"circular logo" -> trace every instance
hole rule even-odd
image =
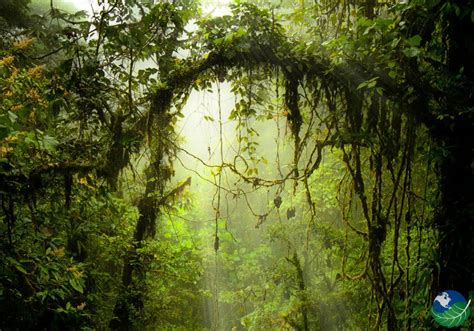
[[[451,327],[457,327],[463,324],[470,315],[470,311],[469,307],[471,300],[467,303],[466,300],[459,292],[452,290],[445,290],[437,295],[433,302],[431,313],[437,323],[442,326],[450,328]]]

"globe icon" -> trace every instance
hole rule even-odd
[[[439,293],[435,298],[431,309],[431,313],[437,323],[442,326],[447,327],[456,327],[462,325],[470,315],[470,311],[469,307],[471,300],[468,303],[462,294],[454,290],[446,290]]]

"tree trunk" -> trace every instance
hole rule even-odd
[[[122,277],[121,292],[114,308],[114,317],[109,324],[110,329],[115,330],[130,330],[132,326],[131,314],[132,310],[136,310],[140,311],[143,307],[143,299],[138,288],[133,283],[133,275],[137,270],[137,261],[139,258],[137,251],[142,245],[142,241],[149,237],[153,237],[155,230],[155,224],[157,213],[156,199],[152,196],[158,188],[159,179],[157,179],[159,172],[159,162],[154,162],[149,165],[146,173],[146,188],[144,194],[138,203],[139,216],[134,235],[134,245],[125,258],[122,273]]]
[[[297,274],[298,288],[299,292],[298,294],[302,302],[301,307],[301,312],[303,321],[302,322],[304,331],[309,331],[308,310],[308,306],[307,308],[308,303],[306,295],[306,289],[303,271],[298,255],[295,250],[292,259],[288,259],[289,262],[293,264],[296,270]]]
[[[456,86],[448,92],[447,101],[447,113],[453,116],[454,120],[442,120],[439,125],[431,130],[432,135],[435,141],[443,150],[445,154],[439,163],[440,204],[435,217],[435,224],[439,232],[440,238],[438,250],[440,266],[439,272],[435,269],[434,282],[432,287],[433,297],[441,290],[452,289],[459,291],[467,298],[470,291],[474,290],[474,177],[473,170],[474,160],[473,156],[474,144],[472,110],[474,106],[473,97],[474,61],[474,35],[467,31],[473,31],[474,25],[468,14],[473,4],[473,0],[466,3],[457,0],[457,5],[460,9],[460,16],[453,12],[447,15],[446,20],[447,65],[450,77]]]
[[[439,142],[444,145],[448,153],[441,161],[439,167],[439,181],[441,197],[440,204],[435,219],[435,224],[440,234],[439,251],[440,271],[434,276],[435,283],[433,289],[433,295],[442,290],[451,289],[457,290],[467,297],[469,291],[473,289],[473,272],[474,268],[473,257],[474,247],[473,243],[474,233],[474,178],[471,166],[473,162],[473,150],[472,123],[460,120],[453,127],[452,135],[437,137]]]
[[[125,258],[122,273],[121,293],[119,295],[114,308],[114,316],[109,325],[110,329],[115,330],[130,330],[132,326],[132,322],[131,315],[132,311],[141,311],[143,307],[143,295],[147,289],[139,287],[144,285],[145,281],[135,282],[133,277],[139,275],[139,269],[141,265],[137,251],[143,245],[143,241],[149,238],[153,238],[156,230],[156,220],[159,204],[156,198],[156,194],[163,196],[165,184],[172,176],[172,169],[164,164],[170,150],[166,143],[164,136],[170,137],[172,130],[169,126],[171,118],[168,112],[172,98],[172,91],[166,90],[156,94],[151,103],[150,115],[151,119],[151,123],[148,129],[156,129],[156,134],[153,145],[155,146],[151,157],[152,159],[146,171],[146,186],[144,194],[139,200],[137,205],[140,215],[136,227],[134,235],[134,245]]]

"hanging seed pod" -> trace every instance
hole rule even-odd
[[[282,200],[280,196],[278,196],[274,198],[274,203],[276,208],[279,208],[281,206],[282,202]]]
[[[288,220],[295,217],[296,214],[295,209],[293,206],[292,208],[288,208],[287,211],[287,218]]]
[[[215,236],[214,246],[214,250],[217,252],[219,249],[219,237],[217,236]]]

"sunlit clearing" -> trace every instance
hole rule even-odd
[[[219,144],[219,106],[221,109],[221,115],[223,124],[224,134],[223,138],[226,146],[226,156],[230,157],[233,151],[229,148],[234,140],[235,136],[233,131],[235,123],[227,119],[234,105],[235,97],[230,91],[230,86],[224,83],[219,85],[221,89],[220,96],[217,90],[217,86],[213,84],[213,93],[193,91],[183,111],[185,118],[179,125],[181,130],[180,132],[186,141],[185,147],[190,150],[194,151],[196,155],[203,159],[214,162],[218,162],[217,151]],[[195,163],[194,166],[198,166],[199,162],[192,158],[188,161]]]
[[[97,1],[91,0],[63,0],[63,2],[68,4],[72,4],[79,10],[83,10],[89,12],[89,13],[93,11],[91,10],[97,10],[99,7]]]
[[[230,14],[230,7],[229,9],[230,0],[212,0],[208,1],[202,1],[202,11],[205,16],[212,16],[216,17],[225,15]],[[93,10],[97,10],[99,8],[98,4],[96,0],[64,0],[61,2],[68,4],[72,4],[79,10],[83,10],[89,12]]]
[[[203,2],[202,7],[203,14],[206,16],[212,16],[217,17],[227,15],[231,13],[231,11],[229,7],[230,1],[228,0],[210,0],[212,1],[207,1]]]

